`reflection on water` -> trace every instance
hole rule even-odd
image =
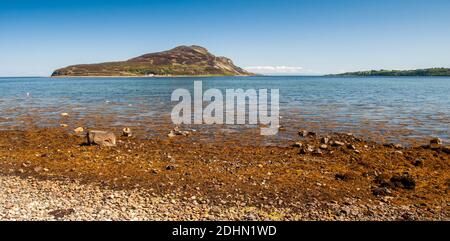
[[[19,127],[25,123],[27,118],[33,116],[41,116],[35,125],[53,125],[60,120],[60,112],[70,112],[72,118],[83,120],[90,125],[95,125],[105,117],[113,117],[112,125],[119,125],[139,126],[143,123],[162,124],[170,124],[170,112],[174,104],[169,101],[172,91],[178,88],[190,89],[193,94],[193,80],[203,80],[203,89],[214,88],[224,91],[229,88],[256,89],[280,89],[281,124],[288,129],[305,128],[316,128],[320,131],[351,131],[357,133],[373,132],[399,138],[409,138],[437,136],[449,141],[450,111],[450,78],[426,77],[377,77],[359,78],[337,77],[221,77],[209,78],[197,77],[195,78],[0,78],[0,128],[8,128]],[[221,127],[233,131],[241,127]],[[277,138],[286,138],[290,135],[281,133]],[[198,129],[209,129],[206,125]]]

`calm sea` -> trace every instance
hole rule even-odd
[[[58,119],[61,112],[76,113],[76,117],[81,119],[90,115],[106,115],[115,116],[117,126],[127,122],[137,122],[142,119],[152,120],[156,123],[170,121],[168,117],[174,104],[170,100],[171,92],[178,88],[193,89],[193,80],[203,80],[203,89],[216,88],[223,90],[232,88],[253,89],[280,89],[281,124],[289,128],[313,128],[322,131],[349,131],[357,133],[372,133],[399,138],[411,138],[437,136],[449,141],[450,111],[450,77],[374,77],[360,78],[338,77],[270,77],[155,78],[0,78],[0,128],[14,128],[24,123],[27,117],[37,115],[41,117],[38,124],[45,125],[52,122],[46,120]]]

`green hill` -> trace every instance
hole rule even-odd
[[[207,49],[199,46],[180,46],[170,50],[154,53],[147,54],[134,58],[125,61],[74,65],[55,70],[52,75],[53,77],[76,76],[239,76],[254,75],[236,66],[235,66],[231,60],[225,57],[217,57],[209,53]]]

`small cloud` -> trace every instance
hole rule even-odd
[[[304,74],[309,72],[311,72],[306,70],[302,67],[284,66],[247,66],[249,67],[244,67],[245,70],[255,73],[262,74]]]

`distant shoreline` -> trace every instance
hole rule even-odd
[[[48,76],[48,78],[165,78],[190,77],[244,77],[259,76],[257,75],[176,75],[172,76],[168,75],[162,75],[144,76],[146,75],[140,76],[73,76],[68,75],[64,76]]]
[[[326,76],[340,76],[347,77],[351,76],[362,77],[371,77],[369,76],[381,77],[385,76],[386,77],[412,77],[416,76],[421,77],[430,77],[434,76],[441,77],[450,77],[450,68],[428,68],[426,69],[403,70],[383,70],[385,69],[377,70],[361,71],[353,72],[349,72],[338,74],[332,74]]]

